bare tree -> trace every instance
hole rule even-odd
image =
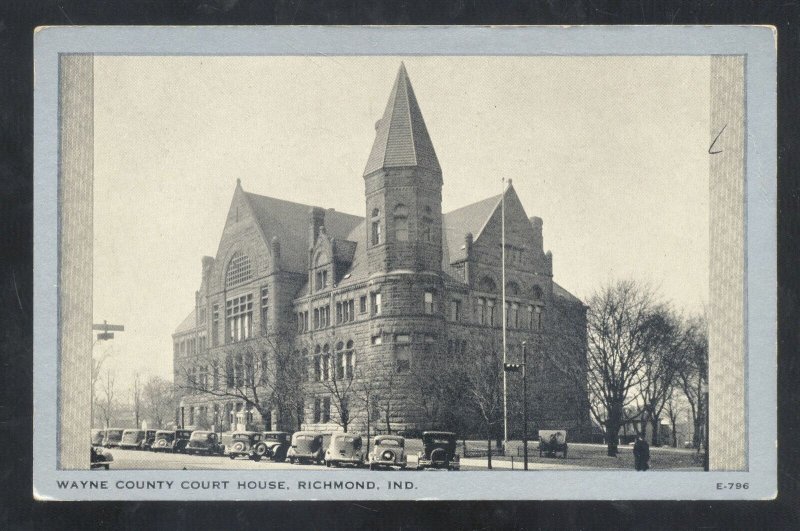
[[[703,388],[707,384],[708,370],[708,342],[707,321],[704,315],[686,319],[683,328],[686,353],[684,361],[678,371],[678,382],[688,404],[693,426],[693,447],[699,450],[703,441],[702,436],[704,429],[707,410]]]
[[[665,412],[670,422],[671,430],[671,447],[678,447],[677,432],[676,424],[682,408],[680,406],[680,399],[678,396],[678,389],[673,388],[672,392],[670,393],[665,406]]]
[[[292,343],[285,337],[277,336],[255,338],[225,347],[221,356],[218,352],[201,354],[194,363],[185,364],[180,380],[176,384],[177,389],[209,397],[235,399],[258,411],[263,419],[271,418],[274,409],[280,421],[287,421],[298,412],[298,405],[302,400],[300,381],[305,368],[302,356],[288,347]]]
[[[134,376],[134,380],[131,389],[131,395],[133,410],[135,421],[135,425],[138,429],[140,423],[142,404],[142,386],[140,374],[137,372]]]
[[[173,417],[175,405],[174,389],[172,383],[164,379],[157,376],[152,376],[145,384],[142,389],[142,407],[144,414],[153,424],[154,429],[164,428],[166,423]]]
[[[492,469],[492,439],[498,435],[503,419],[503,376],[502,355],[493,335],[486,335],[481,337],[476,337],[471,341],[466,361],[469,365],[466,381],[465,398],[479,415],[482,421],[487,442],[487,468]]]
[[[630,281],[619,281],[602,289],[590,298],[588,317],[588,385],[590,394],[600,410],[594,415],[605,427],[607,442],[607,455],[616,457],[618,450],[618,434],[624,419],[625,408],[631,406],[635,400],[634,392],[642,381],[642,370],[647,360],[645,353],[652,340],[652,313],[657,305],[654,294],[649,288]]]
[[[101,381],[101,395],[98,399],[97,403],[104,426],[108,428],[115,417],[117,406],[117,401],[115,391],[115,379],[111,371],[107,369],[104,377]]]

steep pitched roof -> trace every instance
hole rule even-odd
[[[383,116],[376,125],[376,137],[364,172],[365,176],[381,168],[418,166],[442,172],[416,98],[404,65],[402,62]]]
[[[563,300],[570,303],[579,304],[583,304],[583,302],[575,296],[561,286],[555,282],[553,282],[553,292],[554,296]]]
[[[446,248],[449,252],[450,263],[466,258],[465,243],[464,239],[467,232],[472,233],[474,238],[477,238],[490,217],[500,204],[503,195],[499,194],[444,214],[443,215],[443,228],[446,241]]]
[[[178,334],[194,330],[197,326],[196,317],[196,311],[192,310],[189,314],[174,331],[174,334]]]
[[[281,266],[285,271],[302,272],[307,271],[307,254],[312,242],[309,241],[309,212],[312,206],[244,192],[258,223],[268,243],[276,236],[281,245]],[[324,224],[327,232],[332,239],[347,239],[348,234],[364,219],[360,217],[327,209]]]

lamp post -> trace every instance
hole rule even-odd
[[[105,319],[102,324],[93,324],[92,330],[101,332],[97,334],[97,338],[94,343],[93,347],[102,341],[107,341],[114,338],[114,331],[124,331],[124,325],[118,325],[108,324]],[[94,416],[95,386],[96,382],[99,377],[99,372],[102,365],[105,360],[110,354],[106,351],[96,363],[92,360],[91,388],[90,419],[90,423],[93,428],[94,425]]]
[[[526,372],[526,341],[522,342],[523,363],[503,363],[504,377],[506,372],[522,372],[523,394],[523,430],[522,437],[524,457],[524,470],[528,470],[528,459],[527,436],[527,424],[528,420],[527,413],[527,395]]]

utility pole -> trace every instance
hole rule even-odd
[[[505,264],[505,193],[506,191],[505,180],[503,177],[502,182],[501,209],[501,271],[502,293],[502,333],[503,365],[505,369],[507,363],[506,324],[506,297]],[[503,441],[504,454],[508,443],[508,422],[507,399],[507,383],[506,370],[504,369],[503,374],[503,428],[504,432]]]
[[[523,435],[522,433],[523,441],[524,463],[524,470],[528,471],[528,464],[527,427],[528,423],[527,398],[527,388],[526,377],[527,365],[526,342],[522,341],[522,353],[523,357],[522,370],[523,390],[523,394],[522,398],[523,402]]]

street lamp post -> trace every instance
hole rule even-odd
[[[92,330],[99,331],[93,347],[97,345],[101,341],[107,341],[114,338],[114,331],[124,331],[124,325],[118,325],[108,324],[106,320],[101,324],[93,324]],[[90,416],[90,423],[92,428],[94,425],[94,420],[95,384],[99,376],[100,369],[103,363],[109,354],[105,353],[96,363],[92,360]]]
[[[709,414],[710,410],[709,405],[709,394],[707,382],[703,382],[701,388],[705,403],[704,412],[704,445],[705,453],[704,451],[703,465],[704,471],[709,471],[709,453],[710,455],[709,446]]]

